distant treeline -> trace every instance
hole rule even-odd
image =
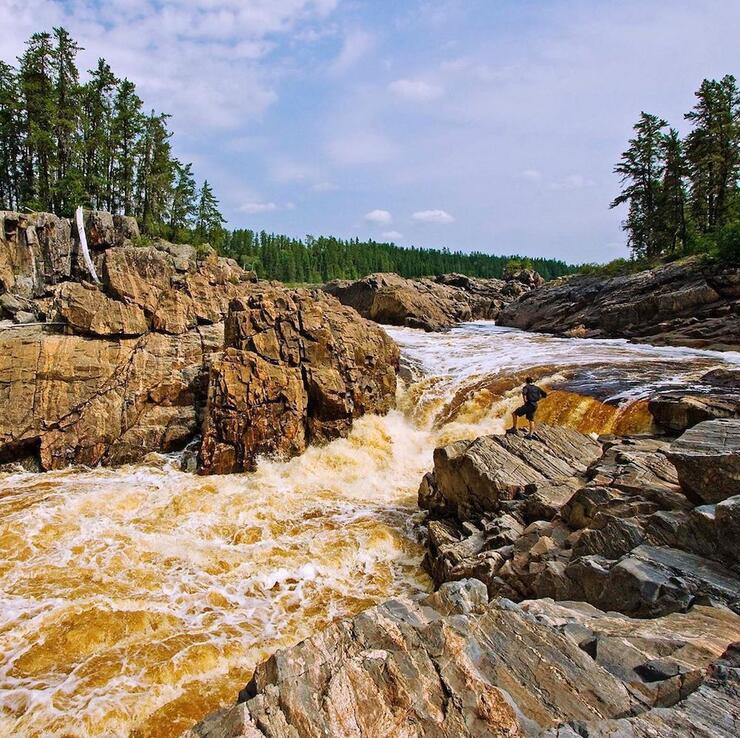
[[[634,259],[647,262],[697,253],[710,253],[728,261],[740,262],[740,95],[735,77],[727,75],[720,80],[704,80],[696,94],[696,105],[683,116],[692,126],[684,139],[659,116],[643,112],[634,128],[634,135],[614,171],[621,176],[623,189],[610,206],[628,205],[628,212],[623,224]]]
[[[80,48],[64,28],[54,28],[52,33],[34,33],[16,67],[0,59],[0,209],[45,211],[68,217],[77,205],[136,216],[144,231],[174,240],[216,240],[224,223],[214,193],[207,181],[197,188],[191,164],[178,161],[172,154],[167,113],[145,112],[133,81],[118,78],[102,57],[83,83],[75,61]]]
[[[355,279],[374,272],[395,272],[405,277],[427,276],[455,272],[477,277],[502,277],[505,269],[522,267],[535,269],[547,280],[573,272],[577,269],[560,260],[493,255],[479,252],[465,253],[448,249],[404,248],[391,243],[355,239],[345,240],[332,237],[307,237],[301,240],[279,235],[245,229],[226,232],[219,252],[235,259],[245,268],[255,270],[259,276],[287,282],[321,282],[333,279]]]

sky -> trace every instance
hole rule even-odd
[[[31,33],[63,24],[84,49],[78,58],[81,69],[93,68],[98,57],[105,56],[118,76],[132,78],[148,109],[170,113],[175,154],[213,185],[230,227],[251,227],[301,237],[308,234],[393,240],[399,244],[562,258],[570,262],[601,262],[628,255],[620,225],[624,212],[608,208],[620,185],[612,171],[642,110],[658,114],[685,132],[684,116],[702,79],[740,73],[740,2],[729,0],[252,0],[0,0],[0,58],[13,62]]]

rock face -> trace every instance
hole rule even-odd
[[[685,433],[671,445],[668,457],[677,468],[679,481],[689,497],[699,504],[720,502],[725,499],[740,494],[740,420],[732,419],[705,421]]]
[[[651,617],[685,610],[698,601],[712,601],[740,610],[740,569],[735,536],[740,525],[737,466],[740,455],[735,438],[740,421],[722,420],[699,424],[671,446],[662,440],[603,438],[600,444],[576,432],[540,426],[533,439],[487,436],[471,442],[459,442],[435,452],[434,470],[423,479],[419,494],[420,507],[430,510],[425,566],[437,584],[475,576],[486,584],[490,596],[504,596],[517,601],[537,597],[584,601],[601,608],[641,617]],[[684,473],[682,463],[692,470]]]
[[[672,264],[630,275],[606,279],[594,276],[576,276],[558,280],[526,294],[503,309],[496,320],[501,325],[548,333],[567,334],[588,337],[621,337],[653,343],[737,351],[740,344],[740,269],[718,267],[705,264],[697,257]]]
[[[206,431],[210,442],[217,437],[215,421],[219,397],[243,409],[253,399],[263,403],[250,411],[258,422],[248,434],[227,430],[227,407],[221,405],[222,421],[218,432],[231,433],[245,458],[274,450],[269,437],[298,452],[310,441],[336,437],[362,412],[387,410],[393,400],[398,355],[396,346],[379,330],[323,294],[302,298],[300,310],[290,292],[278,287],[266,290],[232,260],[159,240],[148,246],[134,246],[138,233],[134,220],[97,212],[85,215],[86,237],[101,284],[93,284],[81,258],[75,225],[49,214],[27,214],[0,213],[0,309],[16,323],[41,322],[27,327],[0,327],[0,463],[19,462],[49,470],[72,464],[116,464],[139,461],[149,451],[169,452],[183,448],[201,429],[207,397],[212,397]],[[253,355],[247,362],[240,349],[224,352],[224,325],[232,300],[249,297],[252,316],[263,310],[260,329],[255,322]],[[318,344],[327,336],[332,338],[331,350],[342,362],[320,361]],[[291,360],[278,361],[270,351],[291,351]],[[285,406],[277,400],[288,394]],[[254,441],[254,452],[245,447]]]
[[[228,473],[253,468],[258,455],[268,453],[285,457],[300,453],[308,443],[328,441],[347,433],[354,418],[366,413],[386,413],[394,402],[399,349],[383,331],[331,297],[319,291],[266,288],[232,302],[226,324],[226,351],[212,362],[209,379],[209,393],[201,452],[202,470],[207,473]]]
[[[364,317],[380,323],[437,331],[447,329],[460,322],[476,319],[495,319],[505,304],[543,282],[537,273],[523,270],[513,273],[507,281],[495,279],[478,279],[456,274],[443,275],[434,279],[407,279],[391,273],[373,274],[354,282],[341,281],[329,282],[323,289],[345,305],[353,307]]]
[[[484,585],[470,580],[445,585],[436,593],[418,601],[394,600],[338,623],[294,647],[278,652],[258,668],[235,705],[209,717],[190,732],[187,738],[333,738],[398,736],[405,738],[489,738],[493,736],[673,735],[732,736],[739,718],[737,653],[731,645],[740,635],[740,618],[731,612],[698,606],[689,613],[645,621],[610,615],[583,604],[542,600],[517,604],[500,599],[489,603]],[[648,732],[651,724],[664,732]]]

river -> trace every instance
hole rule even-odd
[[[213,709],[233,701],[256,664],[278,648],[291,645],[333,621],[393,596],[425,590],[430,585],[419,566],[422,554],[415,497],[422,474],[430,469],[433,447],[450,440],[502,431],[526,372],[554,390],[541,406],[540,418],[596,432],[632,432],[652,429],[644,397],[650,392],[696,384],[701,374],[724,363],[740,364],[740,355],[635,345],[626,342],[556,338],[499,328],[488,322],[474,322],[440,335],[400,328],[387,329],[402,347],[406,381],[398,388],[398,408],[385,417],[367,416],[356,422],[350,436],[286,462],[264,459],[254,473],[221,477],[199,477],[178,471],[176,458],[163,457],[135,466],[0,475],[0,736],[53,737],[121,736],[166,738],[176,736]]]

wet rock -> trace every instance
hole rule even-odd
[[[740,390],[740,369],[736,368],[721,368],[710,371],[701,377],[701,382],[712,386],[731,389],[736,391]]]
[[[740,494],[740,420],[724,419],[700,423],[689,430],[671,445],[668,457],[676,467],[680,484],[689,498],[698,503],[707,502],[712,503]]]
[[[635,620],[607,613],[584,604],[543,600],[524,602],[518,606],[507,600],[486,601],[485,588],[467,580],[444,585],[437,593],[417,601],[392,600],[345,621],[336,622],[306,641],[277,653],[257,668],[251,681],[240,694],[240,702],[206,719],[188,734],[189,738],[209,738],[242,736],[284,738],[361,736],[379,738],[389,735],[444,738],[502,736],[570,735],[570,727],[641,719],[660,727],[684,720],[686,711],[702,713],[686,702],[692,698],[737,711],[725,694],[726,680],[714,678],[729,666],[719,657],[738,636],[740,618],[731,612],[698,606],[689,613],[650,620]],[[723,737],[728,712],[702,714],[703,723]],[[702,684],[706,668],[711,676]]]
[[[368,412],[386,413],[394,402],[399,349],[383,331],[324,293],[270,287],[255,290],[246,297],[232,301],[226,325],[226,344],[234,350],[212,364],[201,455],[202,468],[205,473],[224,473],[253,467],[257,454],[273,452],[285,456],[296,455],[310,442],[325,442],[346,434],[354,419]],[[284,414],[285,428],[276,421]]]
[[[686,430],[701,422],[718,418],[733,418],[740,417],[740,385],[737,385],[737,393],[724,393],[720,395],[712,394],[708,395],[680,393],[664,394],[649,401],[649,409],[657,424],[662,428],[673,433],[681,433]]]
[[[648,342],[736,351],[740,345],[740,312],[737,308],[740,295],[740,270],[707,264],[698,257],[633,274],[610,278],[591,276],[574,276],[556,280],[526,294],[503,309],[497,319],[498,324],[534,331],[590,337],[624,337]]]

